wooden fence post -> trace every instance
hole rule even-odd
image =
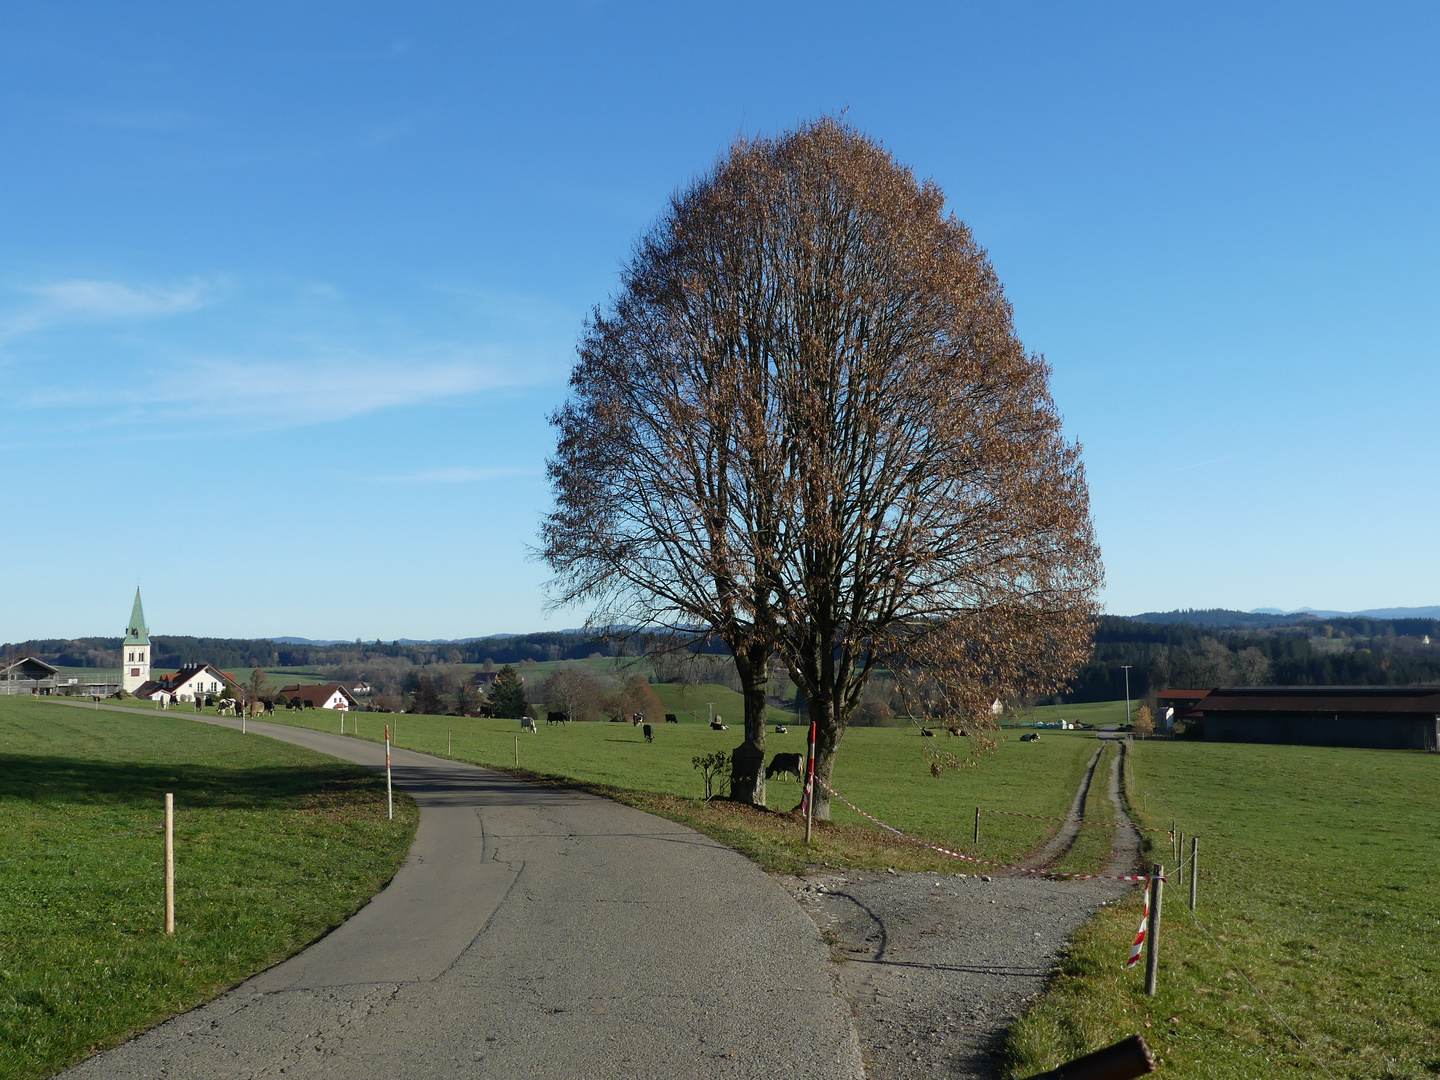
[[[1191,853],[1189,906],[1191,911],[1195,910],[1197,902],[1198,862],[1198,838],[1191,836]]]
[[[1146,960],[1145,993],[1149,996],[1155,996],[1157,991],[1157,980],[1159,945],[1164,876],[1164,865],[1156,864],[1153,869],[1151,880],[1151,901],[1146,940]]]
[[[174,894],[174,800],[173,793],[165,793],[164,801],[164,932],[172,935],[175,931]]]

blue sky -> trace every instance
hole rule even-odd
[[[777,130],[837,110],[940,187],[992,256],[1027,346],[1048,356],[1069,433],[1083,442],[1114,613],[1189,606],[1362,608],[1440,603],[1435,556],[1440,145],[1440,9],[1423,4],[804,4],[78,3],[7,3],[0,11],[0,456],[6,477],[0,639],[121,633],[138,579],[154,631],[232,636],[453,637],[578,625],[584,613],[544,610],[545,569],[527,556],[549,498],[543,466],[581,319],[614,290],[618,267],[671,192],[711,164],[736,133]]]

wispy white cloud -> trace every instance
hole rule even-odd
[[[492,467],[484,468],[462,467],[436,467],[404,475],[375,477],[376,481],[384,483],[411,484],[460,484],[475,483],[500,478],[535,475],[535,470],[516,467]]]
[[[1225,462],[1231,460],[1231,456],[1226,456],[1177,467],[1169,471],[1176,472],[1187,471]]]
[[[119,282],[89,279],[72,279],[30,286],[20,290],[28,301],[0,319],[0,339],[11,338],[71,322],[150,320],[171,317],[196,310],[213,302],[217,292],[214,286],[196,279],[177,287],[150,285],[130,285]]]

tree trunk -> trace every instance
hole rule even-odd
[[[742,684],[745,714],[744,719],[745,732],[744,741],[732,752],[731,799],[758,807],[766,806],[766,783],[764,773],[766,745],[766,704],[770,651],[768,647],[756,646],[735,652],[735,665]]]
[[[834,762],[843,730],[837,723],[831,702],[822,698],[811,701],[811,718],[816,727],[814,819],[826,821],[830,820],[830,800],[828,786],[831,781]]]

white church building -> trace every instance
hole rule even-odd
[[[131,615],[122,644],[122,670],[121,687],[126,693],[133,694],[151,679],[151,646],[142,606],[140,591],[138,585]]]

